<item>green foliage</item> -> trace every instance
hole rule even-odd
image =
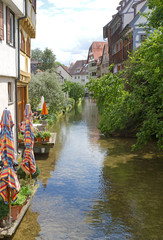
[[[19,194],[18,192],[18,197],[16,201],[11,203],[12,206],[17,205],[22,206],[28,196],[32,195],[32,190],[29,184],[28,185],[22,186],[20,189]]]
[[[18,139],[23,140],[24,140],[24,138],[23,134],[19,133],[18,134]]]
[[[3,201],[0,197],[0,220],[2,220],[6,217],[8,216],[9,212],[9,206],[3,202]]]
[[[94,91],[94,96],[97,100],[99,111],[101,116],[100,121],[100,128],[102,132],[106,134],[117,133],[121,133],[126,134],[126,132],[135,133],[137,137],[137,142],[133,149],[135,149],[142,146],[152,139],[156,138],[160,149],[163,149],[163,113],[162,109],[163,105],[163,83],[162,79],[163,73],[162,67],[163,63],[163,51],[162,47],[163,37],[161,31],[155,31],[151,36],[142,43],[141,47],[134,52],[125,65],[125,70],[118,75],[109,73],[101,78],[100,80],[96,79],[92,79],[87,85],[90,91]]]
[[[85,89],[84,86],[78,83],[69,81],[65,81],[67,82],[64,82],[63,86],[63,90],[64,92],[68,92],[69,93],[69,97],[74,99],[76,103],[79,99],[80,98],[82,98],[83,97],[85,93]]]
[[[23,171],[21,167],[19,167],[18,171],[17,169],[17,174],[20,180],[21,179],[26,179],[26,175],[27,176],[25,172]],[[32,179],[36,179],[37,177],[38,175],[39,177],[40,171],[40,170],[38,166],[36,164],[36,171],[33,175],[32,173]]]
[[[42,63],[40,67],[40,68],[42,71],[51,70],[54,68],[55,68],[55,59],[56,59],[54,54],[53,54],[52,50],[51,50],[47,48],[43,51],[42,58]]]
[[[44,96],[48,109],[49,114],[57,112],[61,110],[63,105],[64,100],[64,96],[63,92],[56,75],[54,72],[50,73],[49,72],[46,72],[35,75],[32,75],[31,82],[30,80],[29,87],[29,98],[32,109],[32,110],[36,110],[38,105],[39,104],[41,100],[41,96]]]
[[[157,29],[162,26],[163,26],[163,1],[161,0],[148,0],[148,6],[151,11],[148,16],[149,26],[153,28]]]
[[[51,71],[55,68],[57,63],[55,62],[56,58],[54,54],[53,55],[53,51],[47,48],[43,51],[38,48],[37,48],[31,51],[31,59],[33,60],[37,60],[39,62],[39,66],[40,70],[45,71],[49,70]]]
[[[43,52],[38,48],[37,48],[31,51],[31,60],[35,61],[33,60],[35,60],[39,62],[40,63],[42,63],[42,58]]]
[[[46,131],[42,133],[44,138],[49,137],[51,137],[51,133],[48,131]]]

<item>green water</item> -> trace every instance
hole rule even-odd
[[[98,118],[97,109],[95,103],[88,98],[81,106],[65,116],[57,123],[53,130],[58,133],[55,148],[50,150],[49,156],[45,155],[40,155],[36,156],[36,162],[41,171],[39,178],[39,182],[40,186],[32,201],[31,206],[13,238],[13,240],[54,240],[60,240],[65,239],[76,240],[80,239],[87,240],[101,239],[120,240],[163,240],[163,158],[156,148],[154,142],[139,152],[131,153],[131,146],[136,139],[112,138],[107,139],[100,135],[97,128]]]

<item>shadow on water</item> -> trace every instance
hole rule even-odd
[[[105,138],[101,136],[97,128],[98,120],[98,115],[96,105],[92,100],[86,100],[77,108],[70,113],[61,118],[52,130],[57,132],[57,139],[54,149],[51,149],[49,155],[36,155],[36,161],[41,171],[39,178],[40,186],[33,200],[30,208],[12,240],[41,239],[53,239],[57,240],[64,239],[79,240],[77,239],[92,240],[96,239],[119,240],[161,240],[163,235],[163,208],[161,207],[163,202],[163,162],[162,153],[158,152],[156,147],[153,143],[139,151],[135,152],[131,152],[131,146],[135,143],[135,139],[117,138]]]

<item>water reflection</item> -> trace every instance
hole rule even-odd
[[[51,239],[70,239],[75,240],[80,239],[89,240],[99,239],[124,240],[128,239],[143,240],[160,240],[163,235],[162,225],[163,223],[163,211],[161,207],[163,200],[163,193],[162,189],[163,179],[163,163],[161,153],[157,152],[153,144],[149,147],[135,153],[131,153],[131,146],[135,141],[135,139],[131,139],[113,138],[107,139],[101,136],[97,128],[98,118],[97,109],[94,102],[87,100],[77,108],[60,120],[52,130],[57,132],[57,141],[54,149],[51,149],[49,156],[38,155],[36,160],[41,172],[39,177],[40,187],[33,199],[31,207],[14,237],[14,239]],[[24,229],[28,232],[28,236],[23,234]],[[31,231],[31,221],[34,230]],[[29,215],[34,220],[30,220]]]

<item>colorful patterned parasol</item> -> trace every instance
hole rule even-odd
[[[34,139],[34,130],[32,120],[32,114],[30,104],[26,104],[25,109],[24,117],[25,123],[24,139],[25,149],[22,164],[21,162],[21,166],[25,173],[31,176],[31,174],[35,173],[36,169],[36,167],[34,155],[33,151]]]
[[[12,198],[13,203],[17,199],[17,195],[20,189],[20,185],[16,174],[13,168],[14,160],[15,160],[14,151],[14,147],[13,134],[12,129],[14,125],[12,119],[11,114],[9,110],[5,109],[3,112],[0,125],[1,125],[0,140],[0,153],[2,160],[3,164],[3,168],[0,174],[0,195],[5,203],[9,203],[9,208],[10,220],[11,222],[11,200]],[[11,198],[10,197],[11,194]]]

